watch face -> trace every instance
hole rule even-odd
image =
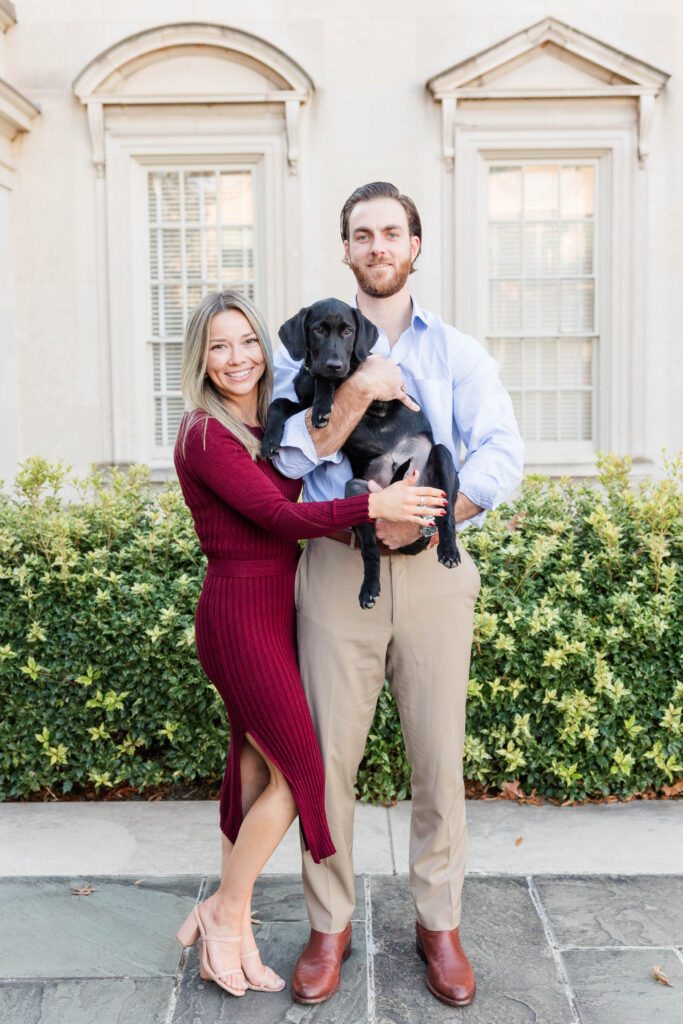
[[[437,525],[426,525],[421,527],[420,528],[420,532],[424,537],[428,538],[434,535],[437,531]]]

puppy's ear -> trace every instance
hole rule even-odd
[[[378,331],[376,326],[369,320],[355,307],[351,306],[356,325],[356,336],[354,344],[353,354],[358,363],[364,362],[378,338]]]
[[[306,324],[310,307],[305,307],[280,326],[278,333],[279,337],[292,358],[296,360],[304,360],[307,351],[306,336]]]

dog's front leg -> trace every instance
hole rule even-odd
[[[278,452],[281,444],[285,423],[288,418],[306,407],[290,399],[281,398],[273,401],[269,406],[266,426],[262,443],[262,454],[264,459],[272,459]]]
[[[312,424],[314,428],[322,428],[328,425],[334,402],[334,396],[336,388],[335,382],[322,378],[315,378],[315,394],[312,407]]]
[[[353,527],[354,533],[358,539],[363,560],[364,572],[363,581],[359,595],[359,602],[362,608],[368,609],[373,607],[380,593],[380,556],[374,524],[370,523]],[[353,478],[347,482],[345,492],[346,497],[368,492],[368,481],[357,478]]]
[[[448,502],[446,515],[437,517],[437,527],[439,535],[437,550],[438,561],[448,568],[453,568],[460,563],[460,554],[457,548],[454,509],[458,491],[458,479],[451,453],[444,445],[436,444],[431,450],[421,482],[425,486],[439,487],[445,492]]]

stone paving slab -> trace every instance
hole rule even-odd
[[[604,951],[568,951],[563,957],[576,998],[582,1024],[679,1024],[683,1019],[683,964],[673,950],[615,950]],[[673,987],[667,987],[653,978],[652,969],[653,964],[661,965]]]
[[[438,1024],[456,1019],[463,1024],[520,1024],[535,1020],[544,1024],[573,1024],[571,1010],[540,920],[530,897],[526,879],[466,878],[463,895],[462,943],[474,967],[478,990],[473,1004],[456,1010],[434,999],[424,985],[425,966],[415,953],[414,909],[406,877],[372,879],[373,937],[376,950],[374,969],[377,994],[376,1024]]]
[[[578,878],[566,877],[539,877],[535,881],[558,947],[683,946],[683,876],[657,876],[632,878],[622,877]]]
[[[309,934],[308,921],[289,921],[284,922],[272,921],[256,930],[256,936],[265,962],[270,964],[287,980],[287,987],[280,993],[268,994],[250,991],[243,997],[235,998],[222,991],[213,983],[199,979],[197,950],[192,950],[183,974],[171,1024],[279,1024],[298,1024],[303,1021],[318,1024],[368,1024],[365,929],[361,924],[354,929],[352,954],[343,966],[343,983],[339,992],[330,1002],[310,1007],[292,1003],[290,987],[293,968]]]
[[[0,887],[0,977],[14,979],[152,977],[175,975],[180,947],[173,936],[196,900],[200,879],[185,878],[145,880],[136,885],[134,879],[98,878],[5,879]],[[89,880],[97,891],[88,896],[73,896],[71,887],[81,887]]]
[[[264,921],[275,921],[279,922],[298,921],[309,922],[307,913],[300,874],[268,877],[260,876],[255,883],[252,902],[253,916]],[[357,875],[355,879],[355,890],[356,904],[351,920],[363,922],[366,917],[365,878]],[[218,878],[207,883],[206,896],[215,892],[218,886]]]
[[[168,1004],[174,988],[174,978],[152,979],[127,979],[36,981],[0,984],[0,1020],[5,1024],[164,1024]]]

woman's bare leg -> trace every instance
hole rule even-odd
[[[297,813],[296,805],[283,775],[258,747],[247,733],[245,747],[249,746],[267,768],[269,777],[266,786],[253,801],[245,815],[235,845],[224,839],[221,883],[218,891],[202,905],[201,915],[207,932],[224,936],[243,935],[242,952],[252,951],[256,946],[251,927],[251,897],[254,881],[286,832]],[[223,943],[209,943],[209,956],[214,970],[218,972],[239,968],[240,952]],[[263,968],[256,957],[246,965],[252,983],[259,983],[263,974]],[[270,985],[276,979],[265,979]],[[244,805],[250,796],[245,793]]]
[[[269,782],[270,774],[265,762],[260,753],[249,743],[245,742],[242,748],[240,763],[243,817],[245,816],[255,801],[261,794]],[[242,956],[258,948],[253,932],[251,896],[247,904],[243,921],[241,950]],[[245,972],[249,982],[258,983],[264,974],[264,966],[259,957],[250,957],[247,962]],[[227,866],[234,844],[221,832],[222,847],[221,856],[221,885],[225,884]],[[216,894],[208,899],[216,902]]]

